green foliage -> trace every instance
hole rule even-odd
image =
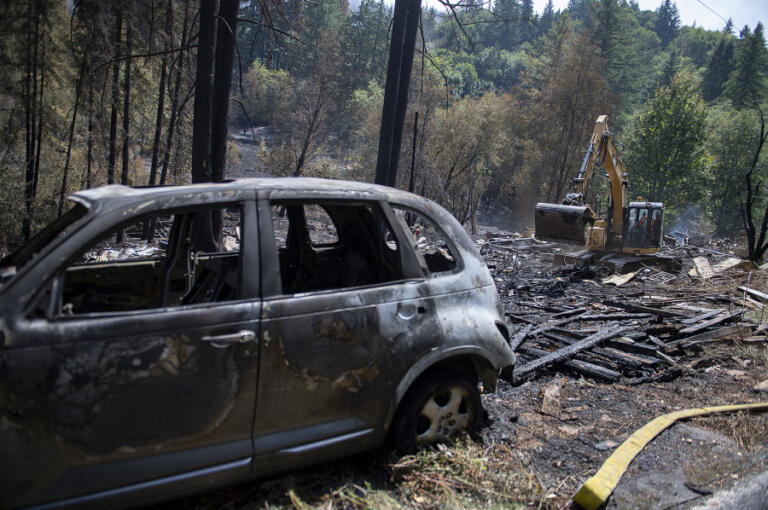
[[[708,166],[709,191],[708,212],[715,226],[715,235],[733,235],[743,228],[740,197],[744,192],[744,175],[750,167],[757,144],[757,135],[759,131],[759,118],[755,111],[736,111],[727,103],[720,103],[713,108],[709,114],[706,144],[710,156]],[[755,171],[755,178],[760,180],[764,178],[768,164],[768,156],[761,154],[761,158]],[[762,210],[762,205],[758,204],[757,210]]]
[[[477,99],[469,97],[459,100],[449,108],[437,110],[427,147],[429,164],[435,177],[429,192],[452,212],[461,223],[468,222],[474,227],[476,214],[480,199],[486,191],[492,169],[498,165],[501,146],[504,142],[502,119],[502,113],[504,109],[503,99],[490,92]]]
[[[731,72],[733,65],[732,61],[735,48],[735,44],[732,36],[728,33],[722,33],[718,44],[711,56],[704,74],[702,85],[702,97],[707,101],[711,101],[717,99],[723,93],[723,87]]]
[[[532,122],[531,135],[538,149],[537,155],[531,161],[532,170],[538,178],[547,201],[556,202],[565,197],[570,179],[575,176],[596,119],[599,115],[612,113],[613,97],[604,73],[606,64],[593,40],[583,33],[575,32],[566,17],[557,23],[533,57],[530,66],[532,72],[529,76],[529,98]]]
[[[702,198],[704,194],[704,171],[706,163],[706,155],[703,150],[706,122],[706,112],[703,100],[698,96],[696,84],[688,73],[680,73],[673,80],[670,86],[659,88],[655,94],[633,118],[625,143],[624,160],[631,178],[632,192],[640,195],[646,200],[664,202],[671,213],[679,212]]]
[[[280,121],[285,118],[285,114],[292,108],[295,100],[295,81],[287,71],[278,69],[269,69],[258,61],[254,61],[244,78],[245,96],[243,101],[250,121],[256,125],[269,125]]]
[[[678,35],[672,42],[669,47],[674,51],[691,59],[692,63],[698,68],[708,65],[710,56],[717,46],[721,36],[716,32],[707,30],[701,27],[692,27],[684,26],[679,29]]]
[[[666,47],[676,36],[680,26],[680,17],[676,5],[670,0],[664,0],[656,11],[657,17],[655,25],[655,31],[661,41],[662,47]]]
[[[768,51],[763,31],[763,25],[758,23],[753,34],[749,32],[749,27],[744,27],[741,38],[736,45],[733,68],[728,79],[724,85],[724,93],[733,103],[737,107],[749,106],[754,107],[760,104],[762,100],[768,97]]]

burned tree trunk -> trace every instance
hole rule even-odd
[[[164,55],[161,64],[161,73],[158,91],[158,103],[156,116],[155,129],[153,140],[153,145],[148,183],[151,186],[156,184],[159,154],[165,106],[165,95],[168,60],[168,55]],[[166,36],[165,51],[169,51],[171,46],[172,16],[172,0],[168,0],[166,14]]]
[[[212,178],[214,182],[223,181],[226,168],[227,152],[228,117],[230,97],[231,79],[234,60],[236,28],[239,0],[221,0],[218,19],[219,21],[216,40],[213,110],[211,147]]]
[[[375,179],[375,183],[394,186],[396,182],[403,128],[408,99],[408,94],[418,22],[421,10],[421,0],[396,0],[395,5],[384,99]]]
[[[69,137],[67,148],[59,198],[58,211],[58,215],[62,214],[64,200],[66,192],[73,141],[80,100],[83,79],[86,72],[87,62],[87,53],[83,55],[82,62],[76,86],[72,120],[70,124]]]
[[[212,176],[210,160],[211,150],[211,125],[213,102],[212,75],[213,71],[215,32],[216,1],[200,0],[200,9],[196,81],[194,104],[194,116],[192,150],[192,162],[191,177],[193,183],[212,181]]]
[[[179,114],[179,101],[184,65],[184,53],[178,54],[178,65],[176,71],[174,87],[171,93],[171,102],[169,123],[166,138],[165,150],[159,182],[160,186],[166,183],[168,169],[172,148],[173,138]],[[186,46],[189,18],[189,1],[185,0],[184,5],[184,14],[180,47]],[[174,70],[172,65],[171,70]]]
[[[130,57],[125,60],[124,94],[123,117],[123,134],[121,184],[125,185],[129,184],[129,158],[130,136],[130,99],[131,77],[131,59]],[[130,55],[132,48],[132,30],[128,24],[126,34],[126,47],[127,55]]]
[[[119,102],[119,67],[120,49],[122,29],[122,9],[117,7],[114,39],[115,51],[112,84],[111,112],[109,138],[109,149],[107,175],[107,183],[112,185],[115,181],[115,176],[117,132],[117,126]]]
[[[760,132],[758,140],[758,144],[749,171],[745,174],[746,196],[746,202],[742,204],[742,214],[745,230],[747,235],[749,259],[754,262],[760,261],[768,247],[766,240],[766,232],[768,229],[768,202],[766,205],[763,215],[759,236],[756,238],[757,235],[753,218],[753,208],[758,197],[761,183],[757,181],[753,190],[752,177],[753,173],[758,163],[760,154],[763,146],[768,136],[765,131],[765,121],[762,111],[760,111]]]

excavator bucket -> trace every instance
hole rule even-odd
[[[536,239],[566,244],[581,245],[586,245],[586,226],[595,221],[595,215],[589,206],[576,206],[542,203],[537,203],[535,211],[535,235]]]

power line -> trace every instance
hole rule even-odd
[[[728,20],[715,11],[701,0],[698,0],[696,1],[705,7],[710,11],[716,15],[724,21],[727,22]]]

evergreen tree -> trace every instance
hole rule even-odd
[[[553,4],[552,0],[548,0],[546,5],[540,16],[539,20],[537,37],[547,33],[551,27],[554,22],[556,15]]]
[[[493,12],[495,18],[497,22],[493,24],[493,29],[496,41],[495,45],[501,49],[512,50],[518,45],[521,36],[520,31],[521,7],[518,0],[497,0],[494,5]]]
[[[733,63],[732,62],[734,51],[734,42],[732,37],[728,32],[724,32],[706,67],[702,83],[702,96],[704,100],[711,101],[719,97],[723,91],[723,87],[731,72]]]
[[[680,18],[678,10],[675,4],[670,0],[663,0],[659,8],[656,10],[657,18],[655,26],[655,30],[661,41],[662,47],[666,47],[676,36],[680,25]]]
[[[590,11],[590,0],[569,0],[567,9],[570,14],[572,19],[580,21],[588,25],[591,24]]]
[[[724,86],[724,93],[733,103],[735,107],[739,108],[749,105],[756,105],[768,95],[768,53],[764,36],[762,23],[757,23],[754,33],[750,34],[748,26],[742,30],[742,37],[738,42],[735,51],[733,68]]]
[[[668,56],[664,65],[661,70],[657,83],[657,88],[670,86],[680,67],[680,59],[676,51],[672,50]]]
[[[522,43],[531,41],[535,36],[535,29],[537,21],[533,6],[533,0],[522,0],[520,13],[521,17],[521,35],[520,42]]]
[[[600,56],[610,61],[614,57],[618,49],[621,32],[624,28],[621,18],[620,8],[617,0],[597,0],[593,5],[591,15],[594,23],[593,34],[593,39],[600,51]]]

